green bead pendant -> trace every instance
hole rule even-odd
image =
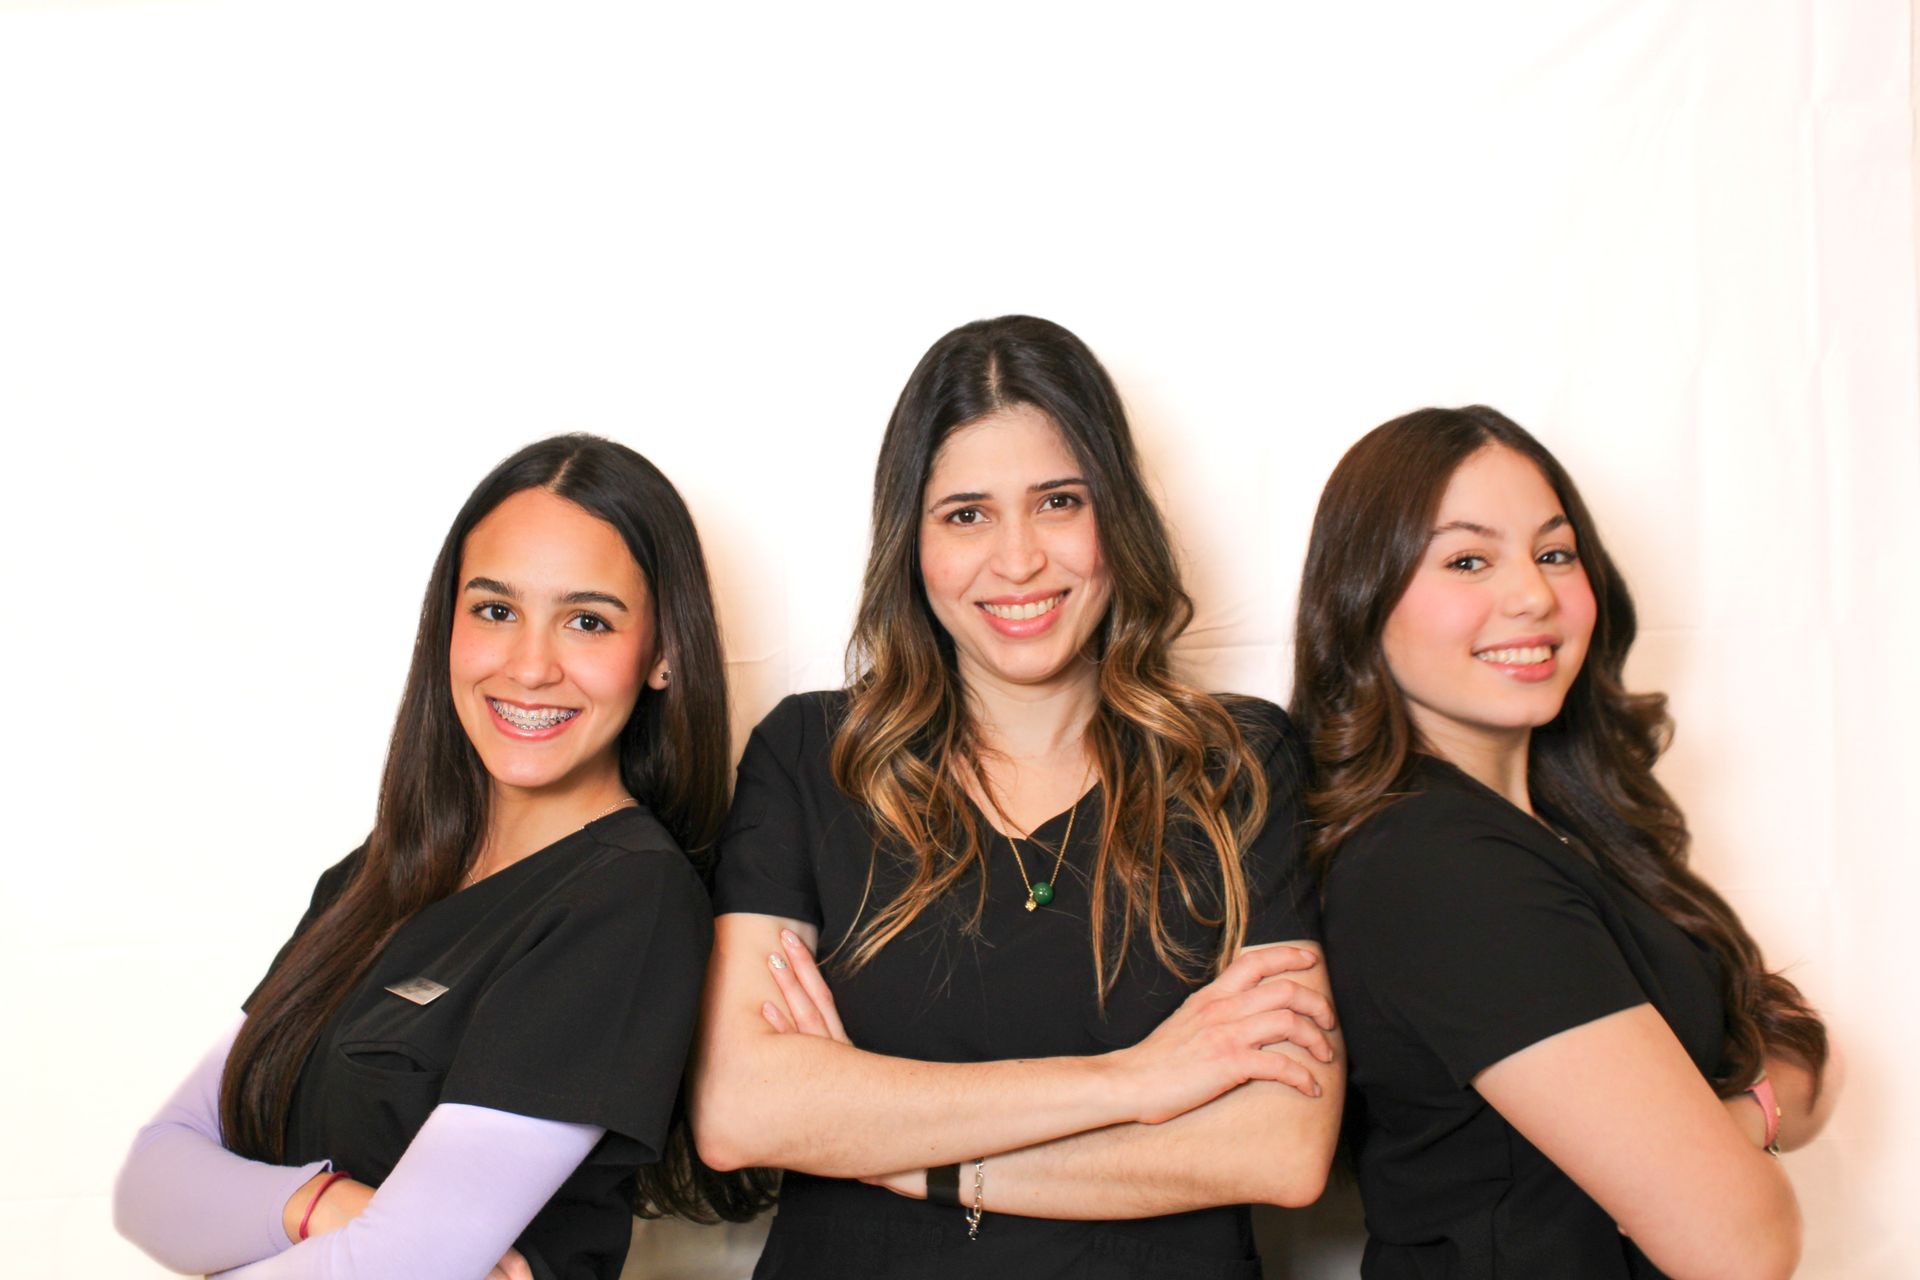
[[[1054,890],[1050,883],[1045,881],[1033,883],[1031,890],[1031,897],[1038,906],[1045,906],[1050,904],[1054,897]]]

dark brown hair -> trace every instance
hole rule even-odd
[[[450,687],[450,647],[465,541],[475,526],[511,495],[541,488],[581,507],[619,532],[649,585],[659,642],[674,678],[664,691],[644,690],[617,742],[622,780],[703,871],[727,805],[730,749],[724,669],[705,561],[690,514],[669,480],[640,454],[603,438],[574,434],[537,441],[500,463],[472,492],[443,540],[428,583],[409,669],[383,772],[375,821],[360,866],[332,904],[294,940],[256,996],[227,1062],[221,1093],[221,1128],[228,1148],[251,1158],[281,1162],[294,1086],[322,1031],[401,926],[424,907],[455,892],[478,856],[487,823],[491,779],[457,718]],[[694,1156],[682,1106],[677,1106],[662,1160],[641,1170],[637,1213],[743,1220],[766,1205],[770,1174],[721,1176],[706,1170]]]
[[[1175,679],[1168,648],[1192,616],[1165,526],[1144,484],[1121,401],[1105,370],[1078,337],[1045,319],[1011,316],[964,325],[935,342],[911,375],[891,416],[876,465],[870,555],[850,653],[850,708],[833,741],[832,766],[837,783],[871,813],[878,841],[910,864],[911,883],[854,935],[846,964],[857,969],[977,868],[979,895],[969,927],[977,926],[986,899],[985,845],[964,785],[980,778],[981,754],[948,636],[927,603],[917,555],[924,491],[940,444],[956,429],[1005,409],[1030,405],[1051,420],[1087,478],[1103,561],[1113,584],[1110,607],[1090,643],[1098,663],[1099,705],[1086,733],[1106,802],[1092,876],[1092,945],[1101,998],[1112,988],[1135,930],[1145,929],[1162,963],[1188,976],[1230,960],[1244,938],[1248,897],[1240,859],[1267,812],[1266,782],[1259,757],[1225,703]],[[1216,954],[1196,955],[1170,932],[1160,890],[1169,879],[1185,913],[1222,937]],[[1207,854],[1185,855],[1172,829],[1198,834]]]
[[[1658,912],[1711,949],[1719,961],[1727,1019],[1722,1094],[1739,1093],[1760,1073],[1768,1050],[1797,1060],[1818,1074],[1827,1054],[1825,1027],[1791,982],[1763,967],[1760,950],[1725,900],[1688,867],[1689,834],[1681,811],[1651,771],[1672,737],[1665,695],[1627,692],[1622,671],[1637,628],[1634,605],[1574,484],[1555,458],[1526,431],[1490,407],[1424,409],[1379,426],[1347,451],[1327,483],[1315,515],[1297,616],[1293,716],[1310,744],[1316,772],[1307,805],[1316,825],[1309,850],[1323,878],[1347,836],[1409,789],[1415,753],[1425,749],[1383,655],[1382,632],[1423,557],[1447,487],[1459,466],[1487,447],[1505,447],[1532,462],[1551,486],[1576,534],[1579,553],[1598,611],[1587,656],[1556,718],[1533,732],[1528,763],[1529,793],[1541,814],[1574,836]]]

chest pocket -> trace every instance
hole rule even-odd
[[[321,1092],[329,1155],[363,1181],[382,1181],[440,1099],[448,1065],[435,1032],[444,1032],[444,1019],[456,1010],[438,1008],[453,998],[451,993],[427,1006],[418,1006],[387,992],[344,1024],[326,1052]]]

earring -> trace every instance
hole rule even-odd
[[[663,687],[670,683],[672,674],[670,669],[663,669],[661,673],[660,680]]]

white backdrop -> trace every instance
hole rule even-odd
[[[0,420],[9,443],[0,524],[0,692],[15,709],[4,746],[0,1231],[13,1272],[63,1278],[155,1275],[109,1228],[106,1193],[126,1139],[233,1011],[299,913],[314,876],[363,834],[431,553],[464,492],[502,454],[557,429],[597,430],[649,453],[688,494],[717,571],[741,732],[786,691],[835,683],[863,554],[869,467],[891,399],[923,348],[964,319],[1027,310],[1074,327],[1115,370],[1187,556],[1201,612],[1184,651],[1208,684],[1285,697],[1288,619],[1314,496],[1338,453],[1373,423],[1424,403],[1493,402],[1541,435],[1578,476],[1643,605],[1635,682],[1672,691],[1681,736],[1662,773],[1692,816],[1701,864],[1830,1018],[1853,1075],[1830,1136],[1788,1161],[1810,1221],[1806,1276],[1894,1278],[1920,1270],[1920,1121],[1910,1080],[1920,1041],[1907,943],[1920,875],[1907,807],[1916,765],[1920,446],[1907,0],[1685,0],[1276,5],[639,6],[422,0],[0,4]],[[1336,1227],[1275,1251],[1274,1275],[1350,1275]]]

